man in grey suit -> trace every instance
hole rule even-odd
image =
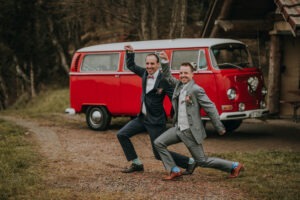
[[[172,156],[167,149],[168,146],[176,143],[183,142],[187,147],[195,160],[198,166],[218,169],[223,171],[230,172],[229,178],[234,178],[238,176],[240,172],[244,167],[241,163],[229,161],[223,159],[210,157],[206,157],[203,149],[202,142],[206,137],[206,133],[200,115],[200,108],[203,108],[212,121],[214,127],[218,132],[221,135],[225,134],[225,129],[221,121],[220,121],[218,112],[213,102],[209,99],[204,90],[194,82],[193,75],[194,67],[189,63],[182,63],[180,69],[179,77],[180,81],[173,77],[171,74],[168,62],[168,55],[164,52],[160,52],[160,56],[162,59],[162,65],[163,73],[168,82],[175,87],[175,88],[172,98],[172,103],[174,110],[173,124],[174,126],[165,132],[155,140],[154,144],[161,158],[166,169],[170,174],[162,179],[165,180],[173,180],[178,178],[182,175],[181,171],[174,161]]]

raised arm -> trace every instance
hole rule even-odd
[[[171,85],[174,87],[179,81],[180,80],[178,80],[174,77],[172,76],[169,64],[169,60],[167,55],[165,51],[163,51],[159,53],[159,55],[161,59],[162,72],[165,78],[169,83]]]
[[[144,75],[145,70],[146,69],[136,65],[134,59],[135,59],[135,55],[133,47],[130,45],[125,45],[124,48],[126,51],[126,64],[128,69],[136,74],[141,77]]]

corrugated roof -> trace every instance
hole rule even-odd
[[[294,35],[296,36],[300,36],[300,0],[275,0],[275,2],[281,13],[286,21],[290,24]]]

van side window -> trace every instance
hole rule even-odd
[[[172,58],[171,69],[175,70],[179,70],[180,68],[181,63],[186,62],[191,62],[198,63],[199,51],[200,50],[180,50],[178,51],[173,51]]]
[[[204,50],[200,50],[199,53],[200,55],[199,62],[198,66],[200,70],[207,70],[207,66],[208,68],[207,63],[207,62],[205,54],[205,51]]]
[[[145,60],[147,55],[151,53],[155,53],[153,52],[136,52],[135,55],[135,64],[141,67],[145,68]],[[126,57],[125,55],[124,66],[124,70],[128,70],[126,71],[130,70],[127,68],[126,61]]]
[[[113,53],[115,54],[98,54],[86,55],[83,60],[83,63],[81,67],[81,71],[85,72],[94,71],[116,71],[118,70],[119,60],[119,54],[117,53]]]

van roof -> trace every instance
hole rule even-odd
[[[139,41],[127,42],[113,43],[96,45],[83,48],[80,49],[76,52],[85,52],[106,51],[117,51],[124,50],[124,45],[129,45],[130,43],[134,49],[135,50],[156,49],[178,48],[195,47],[209,47],[220,44],[229,43],[238,43],[243,44],[243,43],[237,40],[230,39],[212,38],[191,38],[189,39],[179,39],[157,40]]]

